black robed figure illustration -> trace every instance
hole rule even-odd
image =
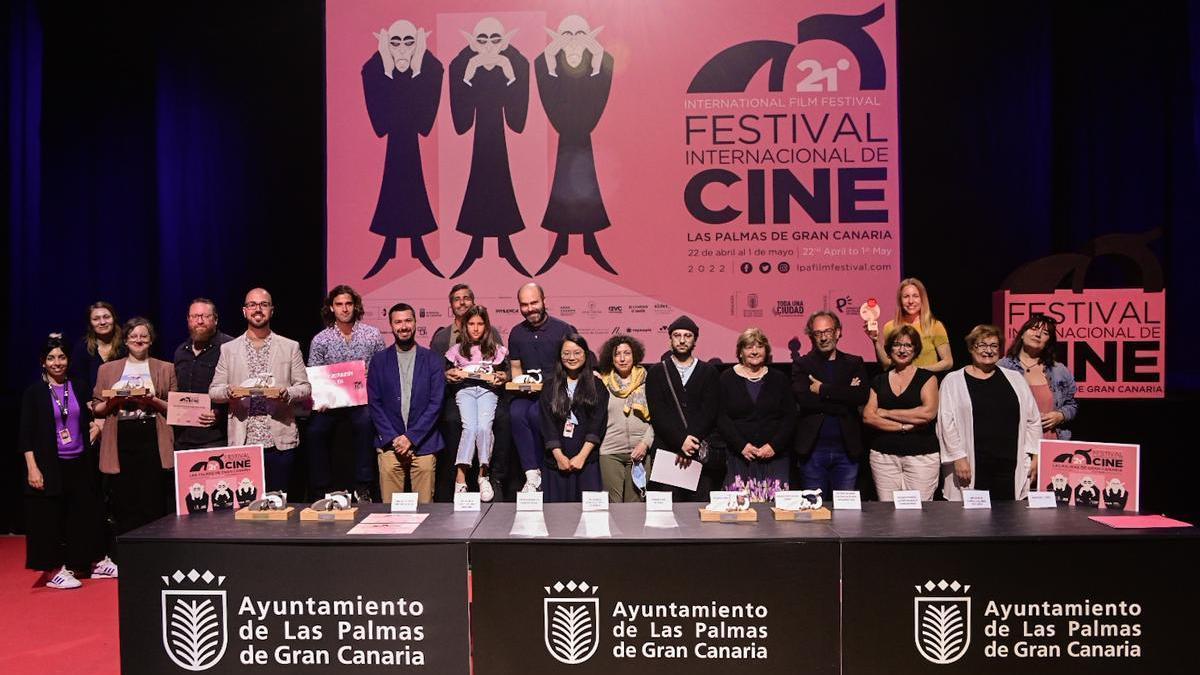
[[[585,253],[594,259],[600,267],[612,274],[617,274],[602,254],[595,233],[611,225],[603,201],[596,171],[591,136],[605,109],[612,84],[613,59],[594,38],[604,27],[591,30],[585,20],[575,14],[563,20],[557,32],[546,29],[553,39],[534,66],[540,99],[549,120],[559,134],[555,169],[549,199],[541,227],[557,234],[550,255],[537,274],[546,273],[567,251],[571,234],[583,234]]]
[[[369,231],[386,237],[378,259],[364,277],[369,278],[378,273],[396,254],[397,238],[410,239],[412,256],[434,275],[443,277],[430,258],[421,237],[438,229],[427,195],[420,153],[419,136],[429,136],[438,111],[444,69],[440,61],[426,51],[427,32],[406,21],[397,21],[390,28],[375,35],[379,42],[378,51],[363,65],[362,76],[366,106],[374,132],[380,137],[387,137],[384,169],[377,205]]]
[[[471,236],[471,244],[461,265],[450,277],[458,277],[483,255],[484,238],[497,237],[500,256],[522,275],[530,276],[515,254],[510,237],[525,227],[515,196],[508,158],[505,126],[518,134],[524,130],[528,110],[529,88],[529,62],[509,42],[513,33],[504,34],[502,25],[496,19],[488,18],[479,22],[473,34],[464,34],[469,44],[451,62],[449,67],[451,112],[456,132],[461,135],[474,128],[470,171],[456,230]]]

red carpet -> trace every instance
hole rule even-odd
[[[82,580],[83,587],[72,590],[56,590],[33,586],[41,574],[24,568],[25,539],[17,536],[0,536],[0,673],[15,675],[106,675],[119,673],[119,662],[117,580]]]

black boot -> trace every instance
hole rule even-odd
[[[601,252],[598,242],[594,233],[588,233],[584,235],[584,252],[588,255],[603,269],[611,274],[616,275],[618,274],[614,268],[610,265]]]
[[[411,251],[412,257],[420,262],[424,268],[434,275],[440,278],[444,278],[444,276],[437,268],[432,261],[425,246],[422,238],[414,236],[411,240]]]
[[[378,257],[371,269],[364,275],[363,280],[371,278],[383,269],[387,263],[395,257],[396,253],[396,237],[386,237]]]
[[[517,272],[526,277],[532,277],[532,275],[526,270],[517,257],[509,236],[504,235],[499,238],[498,246],[500,256],[507,261]]]
[[[557,261],[568,252],[569,235],[565,233],[558,233],[551,251],[548,258],[536,274],[540,276],[550,270]]]
[[[475,261],[482,257],[483,253],[483,237],[479,236],[473,236],[471,243],[463,261],[458,268],[450,277],[452,279],[458,277],[467,271]]]

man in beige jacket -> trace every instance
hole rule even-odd
[[[230,445],[261,445],[264,449],[265,478],[267,491],[286,490],[299,437],[292,404],[310,397],[311,391],[299,343],[271,332],[270,323],[273,312],[271,296],[265,289],[255,288],[247,293],[242,312],[248,323],[246,333],[223,345],[209,393],[213,403],[229,403],[228,438]],[[256,386],[282,388],[279,398],[259,396],[235,396],[235,387]]]

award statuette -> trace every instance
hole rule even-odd
[[[288,506],[286,493],[278,491],[273,491],[265,494],[263,498],[252,502],[244,508],[239,510],[235,513],[235,519],[242,520],[272,520],[287,521],[295,507]]]
[[[345,491],[327,493],[325,498],[317,501],[301,511],[300,516],[301,521],[328,521],[353,520],[358,509],[351,506],[351,495]]]
[[[775,495],[775,504],[771,509],[776,521],[800,521],[827,520],[831,519],[831,513],[828,508],[824,507],[820,488],[811,490],[789,491],[778,491]]]
[[[118,399],[145,396],[149,394],[149,388],[143,384],[142,376],[132,376],[130,377],[123,377],[114,384],[113,388],[102,390],[102,397],[105,399]]]
[[[878,320],[881,314],[881,310],[875,298],[870,298],[860,306],[859,315],[866,322],[868,331],[878,332],[878,324]]]
[[[262,373],[245,381],[239,386],[230,388],[232,395],[239,398],[252,397],[262,397],[272,399],[281,398],[284,388],[275,386],[273,375],[269,373]]]
[[[534,369],[527,371],[523,371],[519,360],[513,360],[511,363],[512,380],[505,384],[505,389],[513,391],[519,391],[528,393],[533,392],[540,392],[542,389],[542,372],[538,369]]]
[[[714,491],[710,494],[711,502],[699,510],[701,522],[757,522],[758,514],[751,506],[751,500],[748,491],[734,491],[730,492]]]

